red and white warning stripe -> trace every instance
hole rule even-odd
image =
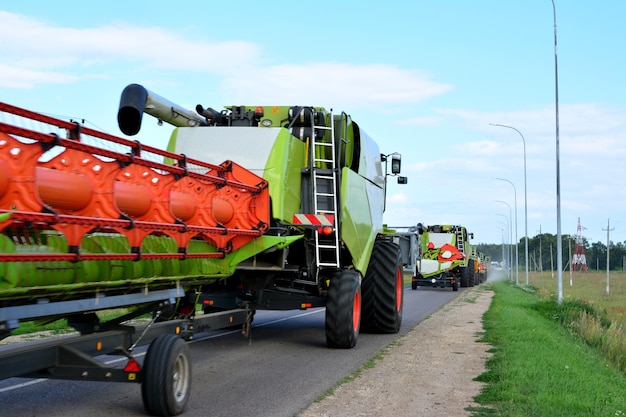
[[[320,215],[312,214],[295,214],[293,223],[296,224],[306,225],[321,226],[334,226],[334,215],[326,214],[318,214]]]

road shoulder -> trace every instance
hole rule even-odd
[[[336,388],[333,393],[299,413],[300,417],[349,417],[383,415],[444,417],[470,416],[465,408],[478,405],[472,399],[479,394],[484,384],[473,380],[486,370],[485,365],[491,355],[488,351],[492,346],[478,341],[483,333],[482,317],[489,307],[494,293],[482,285],[468,289],[411,330],[383,352],[381,360],[377,358],[374,366],[363,369],[356,378]]]

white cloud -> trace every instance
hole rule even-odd
[[[154,69],[177,70],[217,74],[225,77],[221,83],[221,88],[232,102],[295,102],[326,103],[333,106],[358,107],[385,104],[415,103],[451,91],[450,85],[430,80],[425,74],[413,69],[402,69],[392,65],[382,64],[357,65],[344,63],[316,62],[294,65],[261,66],[259,45],[240,41],[216,42],[186,38],[167,29],[135,26],[122,22],[94,28],[81,29],[60,27],[27,17],[0,11],[0,54],[4,55],[5,64],[0,67],[0,78],[4,87],[25,88],[44,83],[72,82],[80,78],[95,77],[94,73],[105,72],[108,65],[127,66],[129,70],[144,67]]]
[[[32,88],[37,83],[42,83],[59,84],[72,82],[77,80],[77,77],[68,74],[57,72],[49,72],[32,69],[25,69],[0,63],[0,88],[14,88],[21,89]]]
[[[215,42],[186,39],[171,31],[163,29],[132,26],[126,23],[120,23],[94,28],[80,29],[59,27],[27,17],[0,11],[0,53],[3,57],[4,65],[0,67],[0,76],[3,86],[22,88],[44,83],[70,82],[84,77],[87,69],[95,72],[104,71],[107,65],[190,71],[206,73],[226,73],[235,68],[244,68],[255,64],[260,52],[259,47],[253,43],[237,41]],[[59,71],[81,74],[60,76]]]
[[[243,77],[237,72],[223,81],[222,88],[230,93],[234,102],[298,102],[321,103],[338,107],[359,108],[383,104],[398,104],[419,102],[448,91],[452,88],[450,85],[431,81],[418,71],[401,69],[391,65],[376,64],[362,65],[339,63],[320,62],[298,65],[284,65],[261,68]]]
[[[515,127],[524,134],[527,151],[528,203],[529,235],[534,236],[542,225],[544,233],[555,233],[554,225],[556,212],[555,118],[554,107],[548,106],[504,112],[486,112],[470,109],[435,109],[437,116],[447,120],[439,126],[446,131],[441,140],[418,143],[417,155],[421,160],[406,165],[411,184],[418,182],[415,193],[407,192],[411,200],[389,211],[389,215],[401,215],[412,206],[418,218],[408,220],[429,223],[449,221],[460,223],[466,222],[477,234],[479,241],[493,241],[498,233],[496,225],[503,220],[500,213],[508,217],[508,208],[493,201],[502,199],[513,206],[514,196],[510,186],[494,179],[498,177],[508,179],[515,184],[519,227],[523,229],[524,215],[524,187],[522,141],[518,134],[510,129],[490,126],[489,123],[499,123]],[[623,190],[623,180],[626,176],[626,109],[598,103],[561,104],[560,135],[560,172],[563,233],[573,233],[578,216],[589,223],[603,217],[610,217],[612,223],[624,213],[626,195]]]

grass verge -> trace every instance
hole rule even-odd
[[[495,294],[490,308],[483,317],[485,332],[482,341],[492,344],[493,357],[487,362],[487,371],[476,379],[487,384],[475,401],[482,406],[469,408],[473,417],[513,416],[553,417],[558,416],[626,416],[626,376],[599,351],[552,317],[547,317],[545,304],[535,293],[525,291],[506,282],[493,283]]]

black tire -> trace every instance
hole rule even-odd
[[[186,343],[179,337],[173,334],[162,334],[149,345],[143,367],[142,397],[145,409],[150,415],[159,416],[174,416],[182,413],[189,399],[192,379],[191,372],[192,368],[189,356],[189,349]]]
[[[418,284],[416,280],[417,279],[412,279],[411,288],[412,290],[416,290],[418,288]]]
[[[475,286],[476,286],[480,285],[481,281],[481,273],[479,269],[478,268],[479,264],[479,260],[477,259],[475,260],[473,260],[474,266],[474,280]]]
[[[468,271],[468,287],[474,287],[475,283],[475,273],[474,260],[469,258],[468,262],[467,267],[466,267]]]
[[[360,276],[355,270],[339,270],[331,279],[327,297],[325,319],[325,326],[327,346],[333,348],[347,349],[352,348],[356,345],[360,329],[361,317],[361,293]]]
[[[401,252],[399,246],[389,241],[376,241],[374,246],[366,274],[362,282],[363,304],[363,314],[361,330],[373,333],[397,333],[400,329],[402,319],[403,301],[403,274]]]
[[[452,290],[454,291],[458,291],[459,289],[459,282],[457,279],[454,284],[452,286]]]
[[[460,287],[468,287],[469,285],[469,278],[470,280],[469,273],[469,269],[466,265],[466,267],[461,267],[461,272]]]
[[[475,272],[474,273],[474,285],[480,285],[480,269],[476,268],[477,269],[479,269]],[[479,265],[478,260],[478,259],[474,261],[474,263],[477,267]]]

